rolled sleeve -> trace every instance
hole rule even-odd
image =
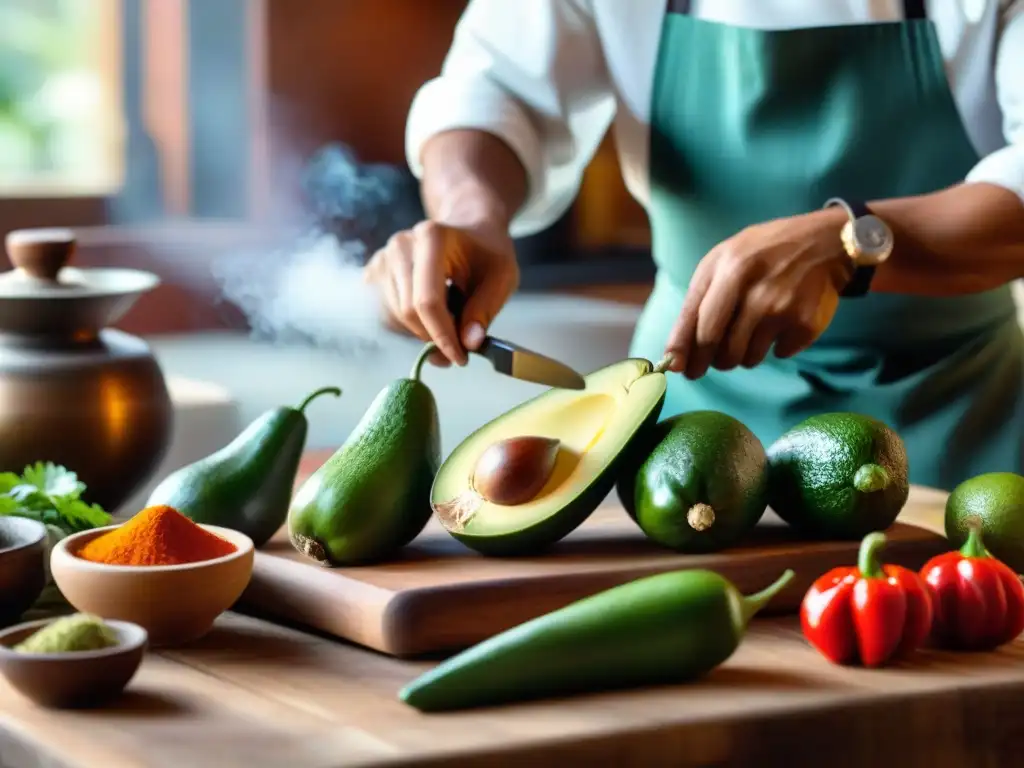
[[[441,132],[458,129],[474,129],[488,132],[503,141],[519,158],[527,173],[528,197],[510,225],[513,236],[529,235],[549,227],[569,208],[579,191],[583,173],[612,120],[615,106],[605,67],[601,44],[587,0],[471,0],[458,24],[440,76],[426,83],[414,97],[406,127],[406,156],[412,172],[421,179],[423,171],[421,152],[426,141]]]
[[[461,129],[474,129],[487,132],[502,140],[518,157],[526,172],[528,183],[528,199],[513,224],[518,229],[543,228],[551,214],[544,210],[545,159],[541,140],[525,109],[499,86],[484,78],[445,76],[434,79],[422,87],[415,97],[410,110],[406,134],[406,150],[408,165],[417,178],[422,178],[423,168],[421,154],[423,146],[431,137],[445,131]],[[555,220],[561,214],[554,213]]]
[[[966,180],[970,182],[985,182],[1004,187],[1018,195],[1024,205],[1024,0],[1015,0],[1008,4],[1003,16],[995,63],[995,80],[997,96],[1003,118],[1003,131],[1008,145],[984,157],[969,173]]]

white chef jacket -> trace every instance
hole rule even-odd
[[[627,189],[645,206],[648,198],[649,120],[655,65],[666,0],[470,0],[457,28],[440,76],[426,83],[416,95],[409,114],[406,137],[407,160],[414,174],[421,176],[420,150],[427,139],[444,129],[475,128],[497,135],[517,154],[528,174],[528,199],[513,221],[512,234],[521,237],[549,227],[567,210],[578,193],[583,172],[612,123]],[[955,101],[968,134],[982,159],[967,175],[967,180],[997,184],[1017,193],[1024,204],[1024,0],[926,0],[928,16],[935,25]],[[693,0],[691,14],[698,18],[747,27],[782,29],[902,20],[902,0]]]

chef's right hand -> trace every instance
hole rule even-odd
[[[375,253],[364,269],[364,280],[378,289],[387,324],[394,329],[410,333],[425,341],[432,340],[444,356],[440,359],[435,355],[434,363],[466,365],[466,349],[475,350],[479,347],[492,320],[518,286],[519,272],[512,240],[505,226],[497,224],[458,229],[426,219],[411,229],[392,236],[384,248]],[[467,294],[467,302],[462,316],[461,327],[457,329],[447,307],[447,278]]]

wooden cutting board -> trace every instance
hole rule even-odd
[[[775,580],[787,567],[796,570],[796,579],[771,605],[771,613],[794,612],[810,583],[831,567],[856,563],[858,542],[799,542],[775,515],[769,511],[748,541],[729,551],[708,555],[680,555],[649,542],[612,496],[583,525],[544,556],[512,559],[484,558],[456,542],[435,520],[394,562],[366,567],[329,569],[317,566],[292,548],[283,531],[256,554],[252,581],[236,610],[317,630],[396,656],[408,657],[462,649],[515,625],[602,590],[644,576],[682,568],[710,568],[732,580],[743,593],[753,593]],[[890,542],[885,560],[917,569],[929,558],[947,549],[945,538],[919,524],[936,529],[935,520],[940,521],[944,494],[914,488],[904,516],[918,524],[898,523],[889,531]]]

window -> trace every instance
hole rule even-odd
[[[3,197],[53,195],[108,195],[121,183],[123,155],[120,126],[120,100],[116,0],[0,0],[0,193]]]
[[[233,0],[0,0],[0,235],[15,227],[60,225],[77,226],[154,221],[169,215],[237,219],[249,214],[244,190],[251,164],[250,123],[252,19],[259,3]]]
[[[282,219],[305,218],[311,206],[299,180],[318,150],[336,141],[349,146],[362,162],[404,164],[404,118],[415,90],[439,69],[466,0],[208,0],[0,0],[0,238],[12,228],[40,226],[141,225],[171,219],[176,237],[183,219],[225,222],[225,237]],[[550,230],[520,243],[524,286],[614,278],[625,269],[651,271],[644,254],[645,215],[628,198],[609,151],[590,169],[578,207]],[[190,246],[186,250],[200,258],[211,248]],[[380,56],[382,50],[400,50],[402,56]],[[117,237],[121,231],[91,234]]]

